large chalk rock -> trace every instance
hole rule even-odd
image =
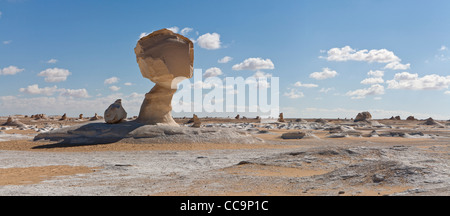
[[[104,114],[105,122],[109,124],[115,124],[120,122],[127,117],[127,113],[126,112],[122,106],[121,99],[118,99],[106,109]]]
[[[167,29],[161,29],[150,34],[140,39],[135,48],[135,52],[137,60],[142,76],[151,80],[155,85],[150,92],[146,94],[143,102],[140,111],[137,121],[144,124],[159,125],[159,124],[166,125],[179,126],[173,119],[171,113],[172,108],[171,104],[172,98],[177,89],[177,84],[183,80],[193,76],[193,70],[194,50],[192,41],[182,35],[174,33]]]

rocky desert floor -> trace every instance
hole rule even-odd
[[[424,120],[393,120],[383,119],[361,122],[339,119],[288,119],[284,122],[262,123],[254,119],[236,119],[202,118],[202,127],[221,127],[234,128],[259,139],[257,143],[140,143],[120,142],[101,144],[68,144],[46,141],[32,141],[36,135],[72,125],[89,123],[89,118],[59,120],[60,116],[50,117],[38,120],[22,116],[12,116],[24,124],[20,126],[0,126],[0,196],[92,195],[147,196],[221,195],[280,196],[446,196],[450,195],[450,121],[439,121],[433,125],[426,125]],[[302,132],[298,139],[283,139],[282,134]],[[187,119],[175,119],[185,128]],[[0,117],[0,125],[6,123],[8,117]]]

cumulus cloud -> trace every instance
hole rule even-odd
[[[324,68],[323,67],[322,72],[315,72],[311,73],[309,77],[314,79],[321,80],[325,79],[332,78],[338,75],[338,73],[336,71],[332,70],[329,68]]]
[[[442,51],[448,50],[448,48],[444,45],[443,44],[439,50]]]
[[[210,50],[213,50],[221,48],[220,34],[216,33],[207,33],[198,37],[197,41],[196,39],[198,45],[202,48]]]
[[[179,27],[175,26],[167,28],[169,30],[175,33],[178,33],[179,31]]]
[[[5,45],[11,44],[12,42],[12,40],[9,40],[1,42]]]
[[[86,89],[82,88],[84,89],[62,89],[62,91],[60,95],[65,96],[79,98],[85,98],[89,97],[89,95]]]
[[[384,88],[384,86],[377,84],[375,84],[368,88],[363,89],[359,89],[352,91],[350,91],[346,93],[347,96],[351,96],[351,99],[360,99],[364,98],[369,95],[382,95],[385,93]]]
[[[450,91],[445,91],[444,94],[449,95],[450,95]]]
[[[270,69],[274,69],[274,65],[272,61],[269,59],[264,59],[257,57],[259,58],[249,58],[240,63],[233,66],[232,69],[235,70],[255,70]]]
[[[345,46],[341,48],[333,48],[327,51],[327,57],[319,57],[324,58],[330,61],[363,61],[371,63],[373,62],[382,63],[388,63],[384,69],[401,70],[405,70],[410,68],[410,64],[404,64],[400,63],[401,59],[397,56],[393,52],[386,49],[378,49],[366,50],[368,49],[358,50],[354,49],[349,46]]]
[[[313,88],[318,87],[318,85],[316,84],[306,84],[302,83],[299,81],[295,83],[294,86],[298,87]]]
[[[49,60],[48,59],[47,63],[52,64],[54,64],[58,62],[58,60],[57,59],[53,59],[53,58]]]
[[[106,85],[113,84],[118,82],[119,80],[120,79],[116,77],[112,77],[107,79],[104,81],[105,86]]]
[[[49,68],[39,73],[38,76],[44,76],[46,82],[61,82],[66,80],[69,75],[71,75],[71,72],[68,71],[70,70],[58,68]]]
[[[295,89],[290,89],[290,91],[285,93],[284,92],[284,96],[288,97],[292,99],[295,99],[304,97],[304,94],[301,92]]]
[[[407,64],[402,64],[399,62],[390,62],[392,63],[388,63],[384,68],[384,69],[399,70],[406,70],[410,68],[410,64],[409,63]]]
[[[179,32],[181,33],[179,34],[186,35],[190,32],[193,31],[193,28],[186,27],[184,28]]]
[[[218,60],[218,63],[226,63],[230,62],[233,58],[229,56],[227,56],[223,57],[223,58]]]
[[[361,81],[361,84],[371,84],[369,85],[380,83],[384,83],[384,82],[383,78],[379,77],[369,77],[371,78],[367,78]]]
[[[256,71],[254,75],[253,76],[253,77],[258,78],[268,78],[272,77],[272,74],[268,73],[264,73],[263,71]]]
[[[58,86],[49,87],[39,88],[38,84],[33,84],[35,85],[31,85],[26,88],[20,88],[19,91],[24,93],[36,95],[36,94],[40,94],[49,96],[54,94],[56,92],[61,91],[56,87]]]
[[[67,89],[61,88],[59,89],[56,85],[52,87],[47,87],[39,88],[38,84],[33,84],[35,85],[31,85],[26,88],[20,88],[19,91],[27,94],[38,95],[43,95],[50,96],[56,94],[54,93],[59,93],[60,96],[65,96],[79,98],[85,98],[89,97],[89,95],[86,89]]]
[[[212,68],[207,69],[203,75],[204,78],[213,77],[217,76],[222,75],[222,73],[221,69],[216,67],[212,67]]]
[[[125,86],[130,86],[134,84],[130,82],[129,82],[124,83]]]
[[[329,61],[351,61],[349,60],[357,61],[376,62],[380,63],[399,62],[402,60],[393,53],[393,52],[386,49],[378,49],[380,50],[375,49],[369,50],[365,49],[357,51],[358,50],[352,49],[349,45],[341,48],[332,48],[327,52],[328,56],[325,58]]]
[[[334,90],[334,88],[321,88],[319,91],[319,92],[324,93],[328,93],[330,91]]]
[[[114,86],[110,86],[109,89],[112,91],[119,91],[120,89],[120,87],[116,86],[112,85]]]
[[[370,70],[367,74],[368,76],[375,77],[383,77],[384,75],[384,71],[378,70],[372,71],[374,70]]]
[[[435,74],[426,75],[422,77],[419,77],[418,74],[413,74],[405,72],[395,74],[394,79],[386,81],[389,89],[397,89],[420,90],[439,90],[449,88],[450,84],[450,76],[442,76]]]
[[[8,66],[10,67],[6,67],[2,69],[0,69],[0,75],[14,75],[20,72],[24,71],[24,69],[21,69],[15,66]]]

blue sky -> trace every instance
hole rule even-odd
[[[90,116],[96,113],[102,114],[106,108],[118,98],[122,98],[129,116],[137,115],[144,95],[153,87],[153,83],[141,76],[133,50],[140,35],[164,28],[174,29],[195,41],[195,54],[194,67],[205,71],[212,68],[219,68],[219,78],[241,76],[245,78],[257,75],[280,77],[280,108],[286,117],[352,118],[360,111],[370,111],[375,118],[385,118],[395,115],[405,118],[409,115],[424,118],[450,119],[450,5],[449,1],[376,0],[260,1],[174,1],[38,0],[0,0],[0,115],[47,113]],[[234,71],[233,66],[238,65],[246,60],[253,62],[252,67]],[[225,56],[231,57],[227,63],[218,63]],[[220,115],[231,116],[236,113],[226,113]]]

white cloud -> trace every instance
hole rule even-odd
[[[389,63],[385,67],[385,69],[400,70],[405,70],[410,68],[410,64],[401,64],[401,59],[397,56],[393,52],[386,49],[378,49],[366,50],[368,49],[358,50],[354,49],[349,46],[347,46],[340,48],[333,48],[327,51],[328,57],[319,57],[321,58],[325,58],[329,61],[363,61],[371,63],[373,62],[382,63]]]
[[[389,89],[397,89],[420,90],[438,90],[442,89],[449,88],[450,84],[450,76],[441,76],[436,74],[426,75],[422,77],[419,77],[418,74],[413,74],[405,72],[395,74],[394,79],[386,81]]]
[[[227,56],[223,57],[223,58],[218,60],[218,63],[226,63],[230,62],[233,58],[229,56]]]
[[[313,88],[318,87],[318,85],[316,84],[304,84],[299,81],[295,83],[294,86],[298,87]]]
[[[31,85],[26,88],[20,88],[19,91],[24,93],[36,95],[36,94],[40,94],[49,96],[52,95],[57,92],[60,91],[57,87],[56,85],[52,87],[49,87],[39,88],[38,84],[33,84],[35,85]]]
[[[217,76],[222,75],[222,73],[221,69],[216,67],[212,67],[212,68],[207,69],[203,75],[204,78],[213,77]]]
[[[145,94],[141,94],[134,92],[130,94],[129,97],[132,98],[142,98],[142,100],[145,96]]]
[[[324,68],[323,67],[322,72],[315,72],[311,73],[309,77],[314,79],[321,80],[335,77],[335,76],[339,74],[335,71],[328,68]]]
[[[193,31],[193,28],[186,27],[184,28],[179,32],[181,33],[179,34],[186,35],[190,32]]]
[[[392,63],[388,63],[384,68],[384,69],[401,70],[406,70],[410,68],[410,63],[406,64],[402,64],[399,62],[390,62]]]
[[[448,48],[444,45],[443,44],[439,50],[442,51],[448,50]]]
[[[117,83],[119,80],[120,79],[116,77],[112,77],[107,79],[104,81],[104,84],[108,85],[111,84]]]
[[[270,69],[274,69],[274,65],[272,61],[269,59],[264,59],[257,57],[259,58],[249,58],[240,63],[233,66],[232,69],[235,70],[253,70]]]
[[[295,99],[304,97],[304,94],[301,92],[295,89],[290,89],[290,92],[288,92],[284,93],[284,96],[286,96],[292,99]]]
[[[449,95],[450,95],[450,91],[445,91],[444,94]]]
[[[380,77],[369,77],[371,78],[367,78],[361,81],[360,83],[363,84],[371,84],[369,85],[380,83],[384,83],[384,80]]]
[[[221,46],[220,35],[217,33],[206,33],[206,34],[199,36],[197,40],[196,40],[198,45],[202,48],[210,50],[213,50],[221,48]]]
[[[253,76],[253,77],[258,78],[268,78],[272,77],[272,74],[268,73],[264,73],[263,71],[256,71],[254,75]]]
[[[175,33],[178,33],[179,31],[179,27],[175,26],[167,28],[169,30]]]
[[[79,98],[85,98],[89,97],[89,95],[86,89],[82,88],[84,89],[62,89],[61,96],[65,96]]]
[[[375,71],[371,70],[366,74],[373,77],[383,77],[384,75],[384,71],[376,70]]]
[[[0,19],[2,16],[2,12],[0,10]]]
[[[346,95],[348,96],[352,96],[351,99],[360,99],[364,98],[368,95],[383,95],[384,93],[384,86],[377,84],[375,84],[368,88],[364,89],[359,89],[352,91],[347,92]]]
[[[10,44],[11,42],[12,44],[12,40],[9,40],[1,42],[6,45]]]
[[[120,90],[120,87],[116,86],[112,85],[114,86],[110,86],[109,89],[112,91],[116,91]]]
[[[24,71],[24,69],[19,69],[18,67],[14,66],[10,66],[2,69],[0,69],[0,75],[14,75],[20,72]]]
[[[327,93],[332,90],[334,90],[334,88],[322,88],[318,91],[322,93]]]
[[[58,60],[56,59],[51,59],[47,61],[47,63],[52,64],[54,64],[58,62]]]
[[[67,78],[67,77],[72,73],[68,71],[70,70],[58,68],[49,68],[39,73],[38,76],[42,76],[46,77],[45,80],[47,82],[61,82],[66,80]]]
[[[89,95],[86,89],[65,89],[63,88],[59,89],[56,85],[52,87],[49,87],[39,88],[38,84],[33,84],[35,85],[31,85],[26,88],[20,88],[19,91],[27,94],[38,95],[44,95],[49,96],[54,95],[54,94],[59,92],[60,94],[58,95],[62,96],[65,96],[79,98],[85,98],[89,97]]]
[[[332,48],[327,52],[328,56],[325,58],[329,61],[347,61],[351,60],[356,61],[377,62],[380,63],[399,62],[402,60],[393,53],[393,52],[386,49],[378,49],[380,50],[374,49],[370,50],[370,51],[366,49],[357,51],[358,50],[353,49],[349,46],[346,46],[342,48]]]
[[[126,82],[127,83],[123,83],[125,84],[123,85],[130,86],[134,84],[130,82]]]

